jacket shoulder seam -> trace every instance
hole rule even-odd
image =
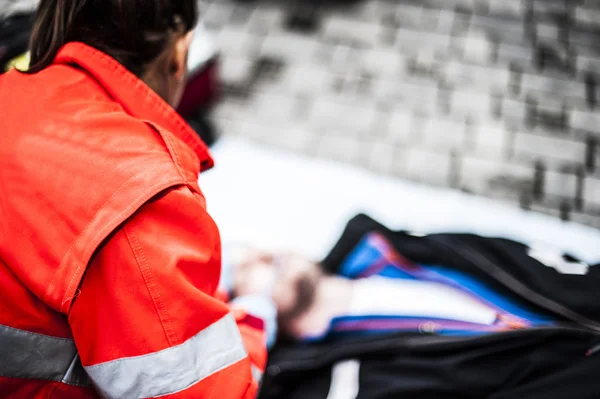
[[[130,224],[125,224],[123,229],[129,245],[134,255],[139,270],[141,274],[156,311],[167,340],[169,346],[173,346],[177,345],[175,334],[171,326],[171,322],[168,315],[164,302],[161,297],[155,277],[150,267],[146,256],[135,232],[133,228]]]

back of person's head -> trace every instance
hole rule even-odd
[[[136,75],[140,77],[146,73],[149,66],[163,54],[166,49],[173,45],[175,40],[183,36],[195,27],[198,17],[197,0],[41,0],[38,9],[30,43],[31,57],[29,72],[36,73],[50,65],[61,48],[68,42],[82,42],[111,56]]]

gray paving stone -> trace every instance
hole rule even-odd
[[[529,68],[532,64],[533,49],[525,44],[521,45],[505,43],[501,41],[495,51],[496,63],[507,66],[513,63],[519,65],[524,69]]]
[[[246,58],[252,59],[257,55],[263,39],[262,38],[251,34],[244,28],[229,27],[220,31],[216,36],[216,43],[221,52],[227,56]]]
[[[600,205],[600,179],[589,177],[585,179],[584,186],[584,200],[586,204],[593,204]]]
[[[459,151],[462,149],[466,139],[466,127],[464,122],[459,122],[452,120],[446,120],[439,118],[432,118],[424,121],[422,128],[422,144],[428,148],[436,150],[450,150]]]
[[[468,26],[465,23],[462,27],[460,19],[453,10],[442,9],[440,10],[428,11],[431,13],[437,13],[437,27],[436,31],[441,33],[450,34],[456,32],[460,32],[464,33],[468,30]]]
[[[317,154],[323,157],[336,160],[350,163],[354,163],[358,159],[361,148],[360,147],[360,142],[355,138],[346,136],[330,135],[323,135],[318,142]]]
[[[532,0],[531,3],[534,15],[538,17],[548,14],[564,13],[568,12],[570,7],[569,2],[558,1],[546,0]]]
[[[213,111],[212,116],[217,120],[238,121],[245,121],[252,120],[252,115],[249,110],[249,107],[247,103],[243,101],[237,100],[231,98],[227,98],[226,101],[222,101],[217,105]]]
[[[335,15],[328,18],[323,22],[322,33],[325,38],[329,38],[338,39],[342,38],[346,41],[360,47],[367,48],[375,47],[381,42],[382,30],[383,27],[379,24],[371,22],[364,22],[357,20],[350,19]]]
[[[238,128],[241,136],[246,137],[264,143],[272,143],[277,135],[278,129],[272,125],[259,123],[255,120],[247,120],[245,121],[240,121],[238,124]]]
[[[531,207],[530,210],[557,218],[561,217],[560,216],[560,210],[555,208],[548,207],[541,204],[534,203]]]
[[[408,75],[431,79],[431,83],[437,80],[440,75],[441,75],[443,62],[439,60],[445,56],[435,49],[424,47],[417,51],[417,53],[408,57],[406,63],[407,65],[405,70]]]
[[[600,2],[599,4],[597,0],[579,0],[578,3],[579,7],[584,9],[593,10],[599,10],[600,8]]]
[[[373,49],[365,50],[361,58],[363,70],[373,76],[376,76],[385,79],[396,79],[406,74],[406,58],[393,49],[379,48],[375,48]]]
[[[575,6],[562,1],[534,0],[532,19],[525,22],[526,10],[532,0],[365,0],[349,6],[326,8],[319,30],[293,34],[285,25],[290,3],[265,0],[246,5],[227,0],[202,1],[206,27],[215,34],[222,56],[221,74],[225,87],[224,102],[215,108],[215,118],[224,134],[237,134],[274,146],[343,161],[384,173],[437,185],[458,187],[515,204],[533,191],[534,162],[541,159],[545,163],[544,196],[531,204],[537,211],[559,215],[563,200],[574,206],[571,219],[600,227],[600,151],[588,156],[586,142],[591,137],[600,137],[600,38],[594,32],[600,30],[600,0],[578,0],[574,11],[575,25],[567,36],[556,21],[557,14]],[[577,191],[576,171],[587,163],[583,210],[575,210]],[[547,46],[546,63],[540,63],[540,46]],[[258,65],[272,66],[256,79]]]
[[[419,112],[428,115],[438,114],[439,104],[439,94],[438,85],[433,81],[425,79],[405,78],[400,81],[380,80],[373,81],[373,96],[381,103],[386,104],[404,110],[412,112]]]
[[[575,110],[570,113],[570,124],[573,129],[577,129],[600,134],[600,114],[595,111],[591,111]]]
[[[332,47],[331,54],[329,61],[329,69],[336,74],[355,74],[359,73],[362,50],[359,50],[345,44],[337,44]]]
[[[600,58],[595,56],[578,53],[575,58],[576,58],[575,62],[577,70],[582,71],[587,71],[596,72],[600,71]]]
[[[376,21],[381,22],[382,17],[388,14],[396,9],[395,5],[385,0],[374,0],[372,1],[360,2],[355,5],[355,16],[360,19],[364,21]]]
[[[495,49],[494,45],[488,38],[487,34],[483,31],[471,30],[465,35],[458,37],[453,40],[453,46],[457,49],[464,60],[483,64],[487,64],[492,61]]]
[[[545,94],[541,92],[529,92],[526,96],[528,100],[526,122],[526,126],[531,129],[539,128],[545,129],[549,132],[561,133],[563,134],[569,129],[570,123],[570,110],[567,98],[549,94]]]
[[[549,43],[556,43],[560,38],[561,32],[561,28],[557,24],[547,21],[541,21],[536,24],[535,29],[536,38],[538,43],[542,42]]]
[[[386,136],[391,143],[399,144],[397,143],[405,144],[415,140],[419,137],[417,131],[416,133],[417,124],[415,117],[411,112],[400,109],[395,109],[387,115]]]
[[[511,73],[509,69],[505,68],[496,68],[473,64],[469,64],[455,60],[443,63],[441,67],[441,73],[443,80],[453,87],[461,87],[470,88],[487,93],[491,90],[506,91],[511,78]]]
[[[270,35],[266,36],[260,49],[260,55],[276,58],[280,59],[287,63],[307,63],[315,61],[317,50],[319,45],[318,42],[308,37],[302,36],[298,34],[288,33],[282,33],[275,35]]]
[[[569,198],[575,198],[577,187],[577,177],[573,174],[568,174],[551,171],[546,171],[544,179],[544,194]]]
[[[325,133],[332,130],[346,132],[347,135],[352,136],[364,135],[368,134],[378,117],[378,112],[374,106],[369,107],[365,104],[340,103],[332,99],[318,98],[314,102],[310,111],[309,119],[308,123],[317,130]]]
[[[241,128],[241,124],[239,120],[235,120],[221,119],[214,116],[214,122],[217,129],[219,135],[235,136],[239,136],[243,134]]]
[[[498,159],[506,158],[510,151],[509,147],[511,142],[510,138],[511,132],[509,132],[503,124],[484,123],[473,126],[472,128],[475,146],[474,153],[485,158]]]
[[[522,157],[526,159],[536,159],[540,158],[549,161],[558,160],[566,162],[581,163],[584,158],[585,152],[585,144],[581,142],[572,141],[553,137],[537,135],[523,132],[517,132],[515,137],[514,150],[517,157]]]
[[[403,28],[397,29],[395,48],[403,54],[410,55],[415,55],[424,49],[428,49],[432,51],[446,52],[450,46],[452,38],[448,35],[444,34],[440,34],[433,32],[427,32]]]
[[[252,114],[253,119],[263,125],[283,127],[293,125],[295,121],[299,119],[298,110],[298,99],[290,96],[282,95],[278,95],[267,93],[255,93],[253,101]]]
[[[489,9],[489,0],[427,0],[426,4],[431,7],[453,9],[459,7],[466,10],[476,11]]]
[[[521,98],[508,97],[504,97],[502,100],[502,111],[503,119],[514,123],[519,126],[522,126],[525,122],[526,117],[527,113],[526,105]]]
[[[515,17],[519,17],[523,15],[526,0],[505,0],[501,1],[490,1],[489,6],[489,10],[491,15],[505,15]]]
[[[589,7],[575,7],[574,18],[577,24],[593,26],[597,26],[600,20],[600,10]]]
[[[313,151],[319,140],[318,135],[307,127],[295,124],[288,129],[283,130],[279,129],[279,131],[270,138],[270,143],[289,150],[303,152],[303,153]]]
[[[406,176],[417,181],[425,183],[443,186],[449,184],[450,175],[451,159],[449,153],[436,152],[428,150],[413,147],[408,150],[406,156]]]
[[[596,28],[586,30],[588,29],[575,29],[570,32],[568,38],[569,46],[576,49],[584,54],[597,54],[600,49],[600,35]]]
[[[242,86],[251,80],[254,64],[255,63],[248,59],[232,56],[224,55],[221,56],[220,71],[220,77],[222,82],[226,85]]]
[[[405,168],[403,163],[404,159],[400,150],[397,146],[392,145],[389,141],[380,139],[372,142],[369,149],[368,167],[373,171],[385,174],[403,175],[405,172]]]
[[[500,18],[490,15],[474,15],[471,19],[471,27],[473,30],[485,33],[486,37],[501,42],[516,45],[520,45],[525,42],[527,35],[527,28],[521,19],[507,18]]]
[[[554,100],[560,98],[562,103],[562,97],[569,97],[579,99],[581,103],[585,98],[585,86],[583,82],[572,80],[558,79],[547,76],[536,74],[523,74],[521,80],[521,89],[524,94],[530,93],[542,99],[549,96],[547,94],[554,94]]]
[[[530,182],[533,176],[533,168],[529,166],[516,163],[508,163],[488,158],[471,156],[464,156],[461,161],[460,187],[469,191],[479,194],[490,195],[492,191],[507,198],[518,198],[522,188]]]
[[[214,30],[219,30],[228,24],[230,20],[233,13],[235,7],[233,4],[225,2],[212,2],[201,7],[202,13],[202,19],[207,28]]]
[[[324,93],[331,93],[333,90],[334,75],[326,69],[313,64],[298,64],[289,66],[285,71],[283,79],[285,82],[286,90],[293,95],[304,95],[312,97],[323,96]]]
[[[282,8],[262,4],[258,4],[251,14],[248,24],[248,30],[252,32],[261,32],[275,34],[279,34],[282,29],[283,29],[286,16],[286,14]]]
[[[375,79],[372,83],[372,97],[374,102],[378,104],[382,104],[386,106],[398,106],[402,99],[401,92],[401,85],[394,80],[390,79]]]
[[[588,225],[595,228],[600,229],[600,217],[594,216],[592,216],[586,213],[578,212],[572,212],[570,216],[571,221],[576,223]]]
[[[431,11],[424,8],[418,4],[406,4],[401,7],[394,7],[391,11],[390,15],[387,16],[394,22],[395,27],[405,27],[411,29],[418,29],[424,14]]]
[[[479,91],[459,89],[461,90],[453,90],[451,100],[451,112],[455,117],[460,118],[470,117],[476,119],[488,119],[492,113],[492,98],[490,94],[478,92]]]

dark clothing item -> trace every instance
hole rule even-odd
[[[536,306],[541,310],[548,310],[565,319],[600,332],[600,267],[590,266],[586,275],[562,274],[550,265],[546,265],[529,255],[529,248],[524,244],[501,238],[490,238],[469,234],[436,234],[417,237],[403,231],[393,231],[365,215],[359,215],[349,222],[341,238],[330,253],[322,263],[326,270],[335,274],[346,256],[367,233],[376,231],[384,235],[399,253],[416,263],[431,265],[443,265],[471,275],[507,296],[517,296]],[[575,257],[567,254],[562,256],[565,262],[579,262]]]
[[[418,264],[443,265],[470,274],[507,296],[522,299],[542,311],[555,315],[559,322],[557,327],[512,331],[477,337],[441,336],[425,331],[418,333],[401,333],[363,338],[329,339],[317,344],[282,343],[272,351],[259,398],[327,398],[332,386],[332,372],[338,364],[352,359],[359,363],[359,373],[353,382],[358,384],[357,399],[402,398],[546,398],[600,398],[600,354],[592,354],[600,339],[600,268],[591,266],[585,276],[563,274],[531,257],[528,246],[505,239],[487,238],[466,234],[440,234],[418,237],[402,232],[394,232],[364,215],[359,215],[350,222],[338,243],[322,263],[327,272],[337,273],[344,260],[366,234],[376,231],[384,235],[399,253]],[[568,255],[564,261],[577,261]]]
[[[260,398],[326,398],[332,388],[332,371],[337,363],[353,358],[360,362],[357,399],[409,398],[414,399],[444,398],[453,399],[467,398],[572,399],[600,398],[600,356],[585,356],[593,340],[576,334],[547,332],[538,334],[508,333],[501,339],[482,338],[458,344],[454,342],[430,344],[420,347],[405,347],[406,337],[400,336],[350,342],[342,344],[289,349],[274,356],[269,367]]]

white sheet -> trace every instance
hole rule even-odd
[[[357,280],[354,284],[350,304],[346,315],[356,316],[373,315],[387,315],[445,319],[487,325],[492,325],[496,320],[498,314],[496,310],[460,290],[450,286],[435,282],[413,280],[393,279],[377,276],[373,276],[369,278]]]
[[[217,167],[200,177],[200,185],[207,198],[208,210],[219,225],[224,242],[245,241],[270,249],[294,250],[318,259],[325,255],[335,242],[349,218],[360,212],[364,212],[391,227],[419,232],[438,232],[443,231],[466,232],[511,238],[527,243],[566,250],[586,261],[595,263],[600,261],[600,231],[572,223],[565,223],[551,217],[524,211],[489,200],[450,190],[432,188],[409,182],[381,176],[347,165],[305,157],[253,143],[237,137],[225,137],[213,149]]]

